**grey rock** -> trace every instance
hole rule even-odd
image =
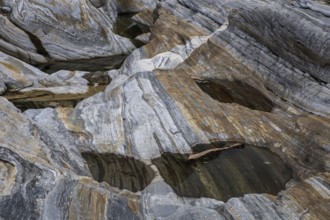
[[[90,0],[91,3],[97,8],[99,8],[105,5],[105,1],[103,0]]]
[[[0,11],[3,13],[11,13],[12,11],[13,10],[9,7],[4,6],[0,8]]]
[[[15,153],[5,148],[1,147],[0,149],[1,159],[8,161],[13,164],[17,170],[16,181],[14,189],[13,189],[10,197],[6,196],[0,198],[0,206],[7,208],[1,210],[0,217],[7,219],[7,218],[14,219],[20,219],[24,218],[31,219],[35,219],[40,216],[40,212],[43,207],[38,201],[39,200],[45,199],[46,195],[49,191],[53,185],[52,180],[54,178],[52,172],[48,171],[29,162],[21,158]],[[18,209],[15,207],[21,207]],[[24,194],[21,192],[26,192]]]
[[[4,1],[0,3],[1,8],[12,8],[11,13],[0,13],[0,96],[0,143],[0,219],[243,219],[329,219],[329,207],[330,157],[329,46],[329,3],[324,1],[250,0],[244,2],[236,0],[171,0],[157,1],[57,1]],[[155,160],[165,154],[177,154],[185,160],[198,150],[207,150],[235,142],[257,146],[277,155],[293,171],[293,178],[275,195],[250,193],[239,197],[234,195],[227,201],[195,196],[199,198],[181,196],[167,182]],[[46,63],[111,56],[128,56],[119,69],[108,71],[74,71],[62,70],[48,74],[12,56],[18,57],[30,63]],[[114,155],[129,159],[121,161],[125,175],[139,176],[136,180],[142,180],[146,176],[133,161],[137,161],[154,174],[145,185],[134,192],[121,188],[122,184],[114,184],[102,178],[110,160],[96,160],[98,169],[92,170],[93,164],[86,160],[85,154],[92,154],[96,157]],[[111,30],[119,13],[139,12],[133,20],[150,28],[150,34],[142,35],[146,45],[135,50],[129,40],[115,35]],[[272,108],[265,110],[236,101],[242,96],[249,103],[260,103],[260,96],[270,101]],[[217,96],[234,96],[229,102],[214,98],[212,91],[202,90],[214,81]],[[228,167],[226,184],[231,186],[230,175],[241,176]],[[39,102],[27,106],[22,113],[17,102]],[[174,160],[167,166],[181,169]],[[78,101],[68,107],[63,101]],[[188,174],[187,183],[195,183]]]
[[[2,80],[0,83],[0,95],[4,94],[6,92],[7,88],[4,82]]]
[[[38,69],[10,56],[0,52],[0,77],[2,86],[1,93],[8,99],[19,105],[40,106],[46,107],[55,106],[73,106],[82,99],[104,90],[106,85],[110,83],[111,79],[106,73],[98,72],[68,71],[62,70],[49,75],[43,72]]]
[[[0,182],[0,194],[3,196],[10,195],[15,184],[16,180],[17,170],[15,166],[8,162],[4,161],[0,161],[0,177],[1,175]]]
[[[56,0],[45,3],[37,0],[28,2],[20,0],[15,2],[7,1],[3,2],[4,5],[12,8],[12,13],[7,17],[1,15],[1,26],[3,27],[0,32],[0,45],[2,50],[31,63],[46,63],[52,61],[61,61],[83,59],[87,59],[93,57],[114,57],[127,54],[134,49],[133,44],[127,39],[116,35],[110,30],[114,21],[105,14],[105,12],[94,7],[90,4],[89,0],[79,1],[62,1]]]
[[[140,41],[146,44],[147,43],[149,42],[150,34],[151,33],[144,33],[146,34],[142,34],[136,37],[135,39]]]
[[[153,11],[149,9],[143,9],[142,11],[134,15],[132,18],[135,22],[146,26],[149,27],[151,27],[153,24],[155,20],[155,16],[153,15]]]
[[[156,6],[157,0],[138,0],[130,1],[120,0],[116,0],[116,4],[118,9],[120,13],[134,13],[142,11],[144,9],[152,9],[156,8]]]

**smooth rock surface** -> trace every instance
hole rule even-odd
[[[0,32],[0,46],[1,50],[17,57],[31,63],[47,63],[55,61],[63,61],[70,60],[87,59],[95,57],[115,57],[121,55],[126,55],[135,48],[128,39],[115,35],[111,30],[112,26],[115,21],[103,11],[96,8],[87,0],[80,1],[76,0],[66,1],[59,0],[43,1],[37,0],[29,1],[19,0],[17,1],[2,1],[2,7],[11,7],[12,13],[0,14],[1,29]]]
[[[2,93],[4,97],[13,102],[22,110],[30,108],[37,108],[67,106],[74,106],[82,99],[93,95],[105,89],[106,85],[110,83],[111,79],[106,72],[101,72],[66,71],[65,70],[59,71],[49,75],[19,60],[0,52],[1,59],[0,64],[0,79],[2,79],[3,86]]]
[[[13,188],[15,184],[16,180],[17,171],[15,167],[11,164],[5,161],[0,161],[0,177],[1,175],[0,184],[0,195],[3,196],[10,195]]]
[[[330,219],[330,146],[329,27],[328,1],[290,0],[224,0],[100,1],[96,0],[72,1],[40,1],[0,1],[0,96],[0,195],[0,219],[236,219]],[[181,158],[187,158],[192,154],[219,147],[216,143],[229,143],[233,142],[259,147],[283,161],[292,172],[276,192],[258,191],[220,198],[208,194],[186,197],[169,184],[162,167],[154,161],[166,155],[176,154]],[[187,185],[214,179],[212,172],[217,165],[201,166],[209,160],[198,160],[199,165],[192,169],[197,173]],[[130,40],[113,33],[126,34],[143,24],[146,31],[130,33],[144,41],[145,45],[135,50]],[[112,66],[128,54],[120,68],[107,71],[95,61],[102,56]],[[69,70],[64,70],[61,62],[48,73],[44,72],[55,61],[74,61]],[[234,177],[241,177],[237,162],[232,162],[227,171]],[[139,12],[118,27],[120,13]],[[258,185],[267,185],[262,177],[254,178],[255,173],[251,171],[244,180],[251,178]],[[220,152],[220,159],[229,160],[235,158],[230,152]],[[179,161],[173,157],[166,166],[170,171]],[[93,71],[82,71],[85,65],[94,64]],[[267,177],[280,177],[274,172],[265,172]],[[45,63],[38,69],[27,63]],[[169,174],[181,175],[178,168]],[[237,158],[245,157],[240,161],[249,160],[240,153]],[[22,108],[16,102],[26,102]],[[235,185],[228,179],[224,184]],[[264,160],[265,167],[270,160]]]

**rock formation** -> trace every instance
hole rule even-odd
[[[312,0],[170,0],[151,0],[109,1],[105,0],[63,1],[56,0],[8,1],[0,1],[0,182],[0,219],[285,219],[330,219],[330,40],[330,1]],[[189,155],[206,155],[191,162]],[[237,144],[241,147],[219,151]]]
[[[72,1],[53,0],[49,1],[36,0],[30,1],[19,0],[14,1],[1,1],[2,14],[1,15],[1,29],[0,33],[1,39],[0,46],[3,51],[31,63],[47,63],[57,61],[64,61],[86,59],[97,57],[115,57],[121,55],[127,55],[134,47],[129,40],[115,35],[111,30],[115,18],[113,12],[109,17],[104,10],[99,10],[95,7],[87,0],[80,1],[76,0]]]

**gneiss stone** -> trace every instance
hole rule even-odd
[[[42,0],[34,0],[32,1],[19,1],[11,2],[11,7],[17,8],[18,13],[12,13],[11,16],[1,17],[2,23],[0,31],[0,50],[10,54],[31,63],[51,63],[55,61],[64,61],[86,59],[93,57],[114,57],[114,64],[118,64],[117,60],[118,56],[128,55],[135,48],[129,39],[115,35],[111,30],[114,21],[110,17],[115,16],[116,12],[108,11],[109,15],[103,10],[96,9],[88,0],[79,1],[77,0],[52,0],[46,2]]]
[[[0,91],[4,97],[0,97],[0,219],[210,219],[330,219],[329,205],[330,161],[329,50],[330,19],[327,1],[247,0],[243,2],[239,0],[160,0],[155,8],[154,0],[110,1],[93,1],[97,8],[88,0],[29,0],[2,0],[0,5],[13,8],[11,15],[0,14]],[[132,18],[135,22],[149,26],[150,37],[143,37],[145,45],[133,51],[129,40],[115,35],[112,29],[119,12],[137,12],[146,7],[150,8]],[[40,70],[11,56],[26,59],[30,63],[41,62]],[[136,32],[124,22],[120,28],[131,31],[130,38],[142,33]],[[62,104],[72,98],[79,100],[76,106]],[[228,148],[236,143],[244,143],[247,148]],[[19,111],[13,103],[25,112]]]
[[[0,12],[3,13],[11,13],[12,12],[12,8],[6,6],[2,6],[1,8],[0,6]]]

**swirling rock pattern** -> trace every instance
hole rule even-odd
[[[0,218],[9,219],[329,219],[330,187],[330,107],[329,2],[308,0],[248,0],[244,2],[236,0],[173,0],[151,1],[145,0],[119,1],[88,0],[80,1],[37,1],[0,1],[0,112]],[[161,166],[155,163],[166,155],[177,155],[184,160],[191,154],[213,148],[220,143],[239,143],[261,147],[270,154],[275,154],[293,171],[293,177],[279,193],[265,194],[254,192],[222,201],[210,198],[196,198],[188,192],[184,198],[165,181],[164,170],[178,169],[176,180],[192,180],[179,174],[185,173],[185,163],[173,157]],[[57,61],[68,61],[102,57],[109,57],[110,67],[121,56],[130,54],[119,69],[96,71],[62,70],[48,74],[29,64],[33,63],[51,63]],[[127,12],[140,12],[131,19],[151,30],[143,36],[146,45],[134,50],[130,40],[113,34],[112,29],[118,15]],[[190,164],[201,184],[205,184],[209,172],[200,173],[206,166]],[[226,176],[239,176],[234,162],[224,163],[228,165]],[[16,101],[35,103],[20,107]],[[263,184],[262,175],[253,180]],[[254,175],[245,174],[246,183]],[[226,158],[230,153],[225,152],[219,158]],[[206,159],[197,162],[201,164],[210,161]],[[245,187],[239,181],[234,186]],[[67,106],[63,101],[73,101]],[[281,179],[278,173],[271,172]],[[267,165],[272,161],[263,161]],[[289,174],[281,184],[287,181]],[[92,159],[85,155],[93,155]]]
[[[6,8],[10,8],[11,12],[1,14],[1,26],[0,37],[1,41],[0,45],[2,50],[31,63],[45,63],[55,61],[86,59],[94,57],[108,57],[128,54],[134,47],[128,39],[115,35],[111,30],[114,20],[103,11],[96,8],[91,4],[89,0],[77,1],[64,1],[60,0],[44,1],[35,0],[31,1],[20,0],[18,1],[2,1],[2,11]]]

